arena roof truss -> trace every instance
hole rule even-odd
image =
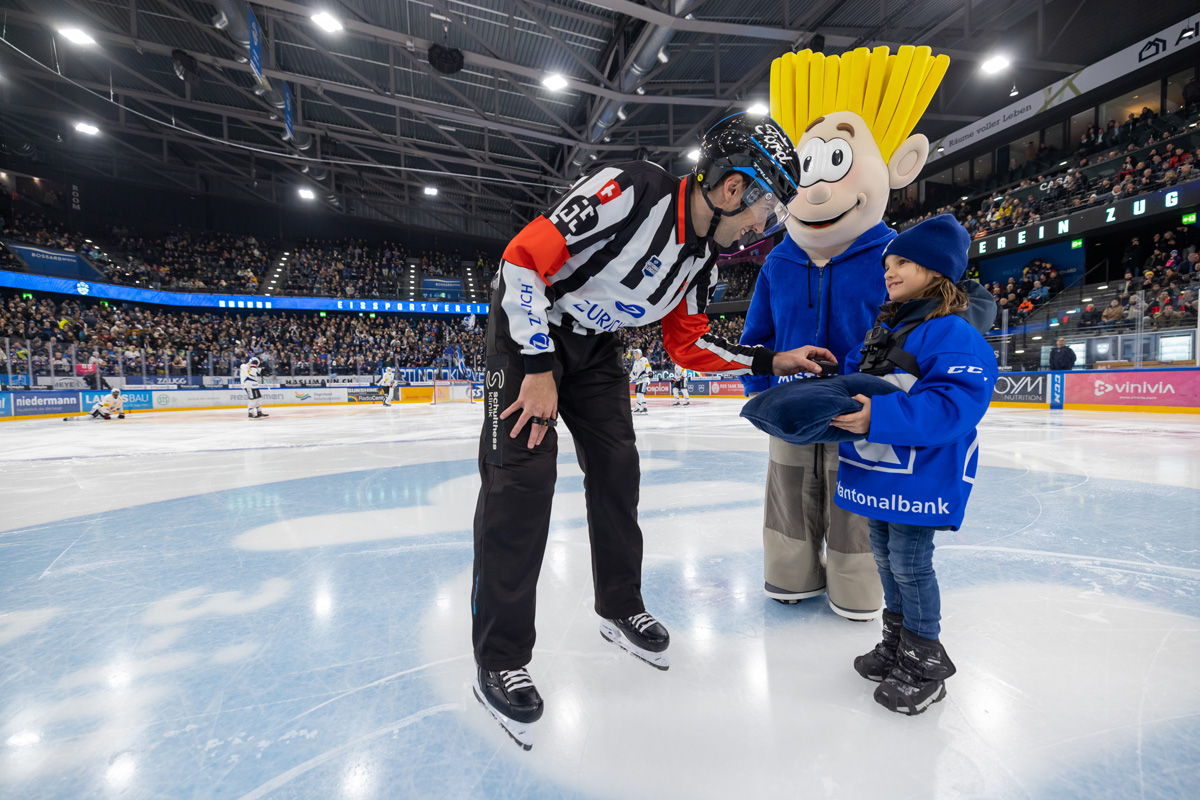
[[[952,57],[952,69],[921,128],[934,137],[1005,104],[1008,85],[978,91],[978,64],[1005,40],[1021,39],[1010,51],[1018,82],[1041,86],[1114,49],[1111,32],[1122,15],[1138,21],[1126,39],[1179,17],[1179,9],[1123,11],[1116,0],[999,0],[985,4],[953,0],[383,0],[257,0],[250,6],[262,30],[262,81],[256,80],[236,31],[247,14],[245,0],[0,0],[4,29],[0,52],[1,132],[7,142],[33,145],[39,162],[95,174],[275,203],[296,202],[295,189],[308,186],[332,210],[386,221],[503,239],[547,205],[582,172],[607,161],[646,157],[681,172],[701,133],[724,114],[764,101],[771,60],[788,51],[818,44],[830,55],[861,45],[925,44]],[[463,69],[446,75],[431,66],[429,51],[437,45],[462,51]],[[1106,42],[1061,35],[1064,25],[1091,31],[1097,13],[1105,17]],[[293,99],[294,140],[285,143],[281,91],[286,82]],[[72,46],[57,32],[67,26],[85,30],[96,44]],[[327,34],[310,17],[321,9],[336,16],[344,30]],[[72,127],[85,118],[101,128],[102,136],[86,141]],[[181,81],[172,61],[178,50],[192,60]],[[567,85],[555,92],[541,83],[550,72],[562,75]],[[212,22],[223,11],[229,24],[220,30]],[[438,187],[436,199],[423,194],[426,186]]]

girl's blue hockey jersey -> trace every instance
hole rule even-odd
[[[916,357],[922,377],[902,392],[872,398],[870,428],[865,440],[840,444],[836,502],[840,508],[874,519],[922,526],[959,528],[978,466],[978,434],[975,428],[987,410],[998,375],[995,353],[971,323],[959,316],[945,316],[923,322],[910,333],[902,349]],[[923,298],[905,303],[888,326],[892,330],[926,316],[937,301]],[[854,350],[843,367],[845,374],[858,371],[861,353]],[[977,315],[987,315],[986,306]],[[897,370],[906,380],[912,377]]]

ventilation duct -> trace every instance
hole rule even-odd
[[[650,26],[642,33],[640,45],[632,57],[629,68],[619,79],[618,86],[623,93],[628,93],[639,87],[642,81],[659,62],[659,53],[663,52],[675,34],[672,28],[664,26]],[[623,106],[619,101],[608,100],[602,105],[596,121],[588,132],[588,141],[595,144],[607,136],[607,130],[616,122],[624,117]],[[574,179],[591,160],[595,152],[584,144],[572,160],[568,169],[568,178]],[[696,0],[670,0],[670,12],[673,16],[682,17],[696,4]]]

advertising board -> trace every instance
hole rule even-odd
[[[36,391],[15,393],[12,396],[13,416],[23,416],[78,413],[80,409],[79,393],[70,391]]]
[[[1065,408],[1086,408],[1102,410],[1109,407],[1140,408],[1147,410],[1162,410],[1166,409],[1200,411],[1200,369],[1175,369],[1171,370],[1117,371],[1106,373],[1065,373]]]

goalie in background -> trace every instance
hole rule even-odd
[[[383,406],[390,407],[395,384],[395,368],[389,365],[383,372],[378,385],[383,396]]]
[[[241,387],[246,392],[248,415],[250,419],[265,418],[269,416],[262,411],[261,396],[261,389],[263,385],[261,363],[259,357],[253,357],[239,367]]]

